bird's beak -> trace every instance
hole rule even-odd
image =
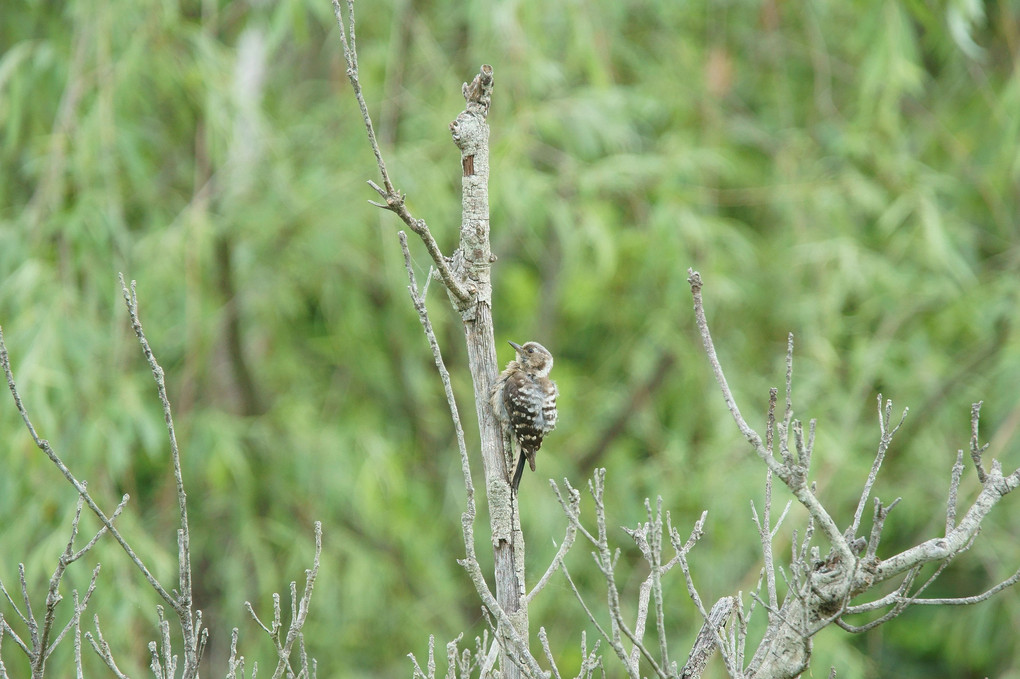
[[[520,345],[512,341],[508,341],[508,344],[513,347],[518,354],[522,354],[523,352],[523,347]]]

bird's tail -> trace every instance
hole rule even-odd
[[[512,483],[512,488],[514,493],[517,493],[521,479],[523,474],[526,457],[522,449],[520,453]]]

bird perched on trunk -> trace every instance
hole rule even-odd
[[[555,428],[557,420],[556,400],[558,395],[556,384],[548,376],[553,366],[553,358],[550,352],[540,344],[532,341],[520,346],[512,341],[508,343],[516,350],[516,360],[511,361],[500,375],[491,393],[491,404],[505,431],[509,431],[520,447],[520,453],[512,482],[513,492],[518,490],[526,458],[533,472],[535,469],[535,454],[541,446],[545,435]]]

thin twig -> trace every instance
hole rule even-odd
[[[176,610],[180,607],[180,603],[168,592],[160,584],[113,524],[111,520],[96,503],[87,490],[84,484],[77,479],[52,448],[48,441],[39,437],[18,392],[12,371],[7,350],[3,338],[2,328],[0,328],[0,360],[17,409],[21,415],[26,427],[36,446],[42,450],[79,494],[84,498],[86,504],[124,550],[129,558],[142,573],[148,583],[165,602]]]
[[[758,517],[754,516],[755,523],[758,525],[762,547],[766,577],[766,584],[770,605],[776,608],[778,600],[776,588],[774,560],[772,546],[773,533],[770,527],[772,496],[772,474],[771,470],[766,470],[765,495],[763,512],[764,516],[763,523],[758,524]],[[752,514],[755,507],[752,501]]]
[[[624,666],[627,673],[633,679],[638,679],[639,675],[637,664],[632,664],[627,653],[618,637],[611,636],[601,625],[598,620],[587,605],[584,599],[570,575],[565,562],[561,562],[560,567],[572,591],[591,622],[600,634],[611,646]]]
[[[761,457],[771,459],[773,464],[777,467],[775,471],[780,472],[778,463],[775,459],[768,455],[760,437],[746,422],[742,416],[731,392],[716,353],[709,331],[701,294],[702,282],[699,273],[689,269],[689,275],[688,279],[694,298],[696,320],[702,338],[703,344],[716,380],[720,387],[724,400],[740,431]]]
[[[932,575],[912,594],[908,596],[903,596],[904,592],[908,591],[920,570],[920,565],[913,568],[899,588],[893,594],[892,600],[895,604],[892,610],[879,618],[861,626],[854,626],[841,620],[837,624],[847,631],[854,633],[861,633],[879,626],[903,613],[908,607],[916,602],[919,595],[931,585],[951,563],[953,559],[972,545],[976,536],[973,536],[964,548],[942,561]],[[844,611],[848,615],[850,611],[857,610],[857,607],[849,608],[844,606]]]
[[[956,516],[958,500],[958,491],[964,469],[963,458],[964,452],[961,448],[958,452],[956,460],[952,468],[950,485],[947,499],[946,522],[946,526],[945,535],[948,535],[956,526]]]
[[[527,594],[526,601],[531,602],[534,598],[547,584],[555,572],[559,569],[559,565],[563,560],[570,549],[576,538],[577,530],[576,522],[568,521],[564,538],[557,552],[546,571],[539,579],[531,591]],[[571,488],[570,507],[572,512],[575,516],[579,510],[580,494],[576,489]],[[559,496],[559,490],[555,483],[551,481],[554,492]]]
[[[401,230],[398,235],[409,280],[408,290],[431,349],[436,367],[441,379],[455,430],[469,504],[474,505],[474,490],[463,427],[452,386],[452,382],[428,314],[425,298],[419,291],[405,232]]]
[[[703,284],[699,273],[689,269],[688,281],[693,295],[696,321],[711,367],[728,408],[739,430],[752,446],[757,454],[766,464],[790,489],[821,527],[837,555],[846,563],[852,563],[853,557],[849,545],[831,517],[810,489],[806,487],[805,480],[783,465],[770,454],[763,443],[761,438],[747,423],[742,416],[729,388],[713,344],[706,317],[701,292]]]
[[[776,427],[775,412],[775,408],[777,401],[777,397],[778,391],[776,387],[770,388],[768,413],[767,414],[766,439],[766,449],[769,454],[774,456],[774,439]]]
[[[735,607],[737,622],[733,631],[736,637],[734,666],[742,669],[745,665],[745,654],[748,624],[750,619],[750,605],[746,614],[743,605],[743,592],[739,592],[736,598]],[[759,580],[758,586],[760,591],[761,582]]]
[[[783,624],[787,626],[795,635],[799,636],[806,637],[806,629],[796,626],[784,616],[780,609],[772,609],[760,596],[757,592],[750,592],[751,598],[768,611],[771,617],[777,619]]]
[[[1007,476],[1003,475],[999,460],[993,460],[990,469],[986,470],[986,480],[981,491],[955,529],[943,538],[933,538],[881,561],[875,567],[874,576],[878,582],[887,579],[916,565],[943,560],[958,553],[967,547],[977,534],[984,518],[1004,496],[1020,486],[1020,469],[1015,470]]]
[[[697,608],[709,630],[718,648],[728,674],[734,679],[739,679],[741,670],[733,665],[734,656],[726,641],[721,635],[717,626],[713,624],[712,618],[704,607],[702,600],[696,589],[686,556],[680,556],[680,566],[686,581],[689,595]]]
[[[661,579],[664,569],[661,561],[662,543],[662,499],[660,495],[654,515],[649,500],[644,500],[648,522],[634,530],[624,529],[635,541],[643,556],[649,564],[649,575],[641,585],[639,591],[638,609],[633,632],[636,638],[642,639],[645,633],[650,599],[654,599],[655,621],[660,653],[660,663],[664,668],[668,663],[668,647],[666,637]],[[638,647],[631,651],[631,662],[637,662]]]
[[[792,397],[793,349],[794,351],[794,336],[791,331],[788,335],[786,362],[785,400],[784,423],[788,428],[793,416]]]
[[[1014,585],[1020,580],[1020,569],[1013,575],[984,592],[980,594],[967,597],[922,599],[916,598],[911,599],[911,604],[932,605],[970,605],[984,601],[1001,591]]]
[[[291,582],[291,621],[285,642],[279,650],[278,664],[273,676],[276,679],[282,676],[284,671],[289,665],[289,660],[294,643],[302,636],[302,630],[306,620],[315,583],[319,569],[322,546],[322,523],[318,521],[314,522],[315,545],[312,567],[305,571],[306,579],[305,588],[299,601],[296,595],[296,584]]]
[[[900,599],[904,597],[909,590],[921,569],[921,565],[909,570],[905,575],[903,580],[895,590],[880,598],[872,601],[847,607],[843,614],[846,615],[854,615],[865,612],[869,612],[893,605]]]
[[[977,472],[979,482],[985,483],[987,475],[982,462],[982,455],[989,445],[979,446],[979,420],[980,412],[983,402],[980,401],[972,404],[971,409],[971,426],[970,453]]]
[[[201,654],[198,628],[192,610],[192,574],[190,544],[190,533],[187,509],[187,500],[184,484],[179,451],[169,398],[167,394],[164,371],[157,361],[145,335],[139,316],[136,282],[132,279],[129,290],[122,272],[119,276],[123,296],[134,332],[139,341],[156,383],[158,396],[161,403],[170,445],[171,461],[176,485],[180,525],[178,529],[178,558],[179,582],[176,600],[171,606],[180,621],[184,645],[184,679],[198,676],[198,666]]]
[[[620,550],[613,552],[609,549],[604,498],[605,484],[605,469],[596,470],[594,481],[589,483],[595,501],[596,519],[598,530],[598,552],[594,556],[596,563],[606,579],[608,595],[608,605],[615,639],[619,640],[621,631],[640,652],[652,667],[656,674],[664,679],[666,675],[665,671],[647,649],[640,638],[626,623],[623,617],[619,592],[615,579],[615,566]]]
[[[593,545],[598,545],[598,539],[588,531],[586,527],[580,522],[579,512],[577,502],[579,502],[579,492],[570,485],[568,479],[563,479],[571,499],[569,503],[564,499],[558,486],[554,483],[552,484],[554,492],[570,524],[584,537]],[[604,472],[604,469],[596,470],[596,473],[600,471]]]
[[[880,430],[880,440],[878,448],[873,464],[863,488],[854,516],[851,526],[846,533],[847,539],[851,541],[855,539],[860,526],[864,508],[876,479],[893,436],[902,425],[909,412],[909,408],[905,408],[898,423],[890,429],[892,401],[887,399],[883,410],[883,398],[881,393],[877,395]]]
[[[46,650],[46,655],[49,656],[70,630],[78,628],[81,615],[85,610],[95,590],[98,577],[101,567],[97,564],[93,571],[89,585],[83,597],[79,597],[77,590],[74,590],[73,595],[74,600],[72,617],[61,631],[57,635]]]
[[[875,506],[872,529],[867,545],[866,559],[870,561],[876,557],[877,551],[885,521],[888,515],[895,506],[900,502],[901,498],[897,497],[894,501],[885,507],[878,498],[874,498]]]
[[[562,679],[559,669],[556,663],[555,658],[550,646],[548,636],[544,626],[539,628],[539,638],[543,651],[551,669],[551,674],[554,679]]]
[[[103,636],[100,627],[98,615],[94,615],[94,624],[96,632],[94,636],[89,632],[86,632],[84,636],[89,642],[96,653],[113,673],[117,679],[128,679],[127,675],[122,672],[117,665],[114,659],[109,645]]]
[[[390,210],[399,216],[406,225],[421,238],[435,265],[443,282],[461,305],[467,305],[472,301],[472,297],[456,279],[449,265],[449,261],[442,253],[424,220],[415,218],[406,207],[404,195],[394,187],[387,170],[360,83],[355,32],[354,0],[347,0],[347,11],[348,19],[346,27],[339,0],[333,0],[334,13],[339,28],[346,66],[346,73],[352,85],[355,96],[358,102],[370,145],[375,156],[383,183],[383,187],[378,186],[375,182],[369,181],[369,185],[384,199],[384,203],[370,202],[378,207]]]

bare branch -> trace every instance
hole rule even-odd
[[[860,613],[873,611],[893,605],[901,598],[905,597],[913,585],[913,583],[922,568],[919,566],[908,571],[905,575],[903,580],[897,588],[892,592],[876,600],[847,607],[843,615],[855,615]]]
[[[750,617],[750,609],[745,613],[743,606],[743,592],[738,592],[735,602],[735,610],[737,621],[731,632],[735,642],[732,646],[735,648],[735,653],[734,666],[738,668],[744,668],[748,624]],[[758,591],[760,591],[761,583],[760,577],[757,586]],[[755,602],[752,598],[752,604]]]
[[[526,598],[528,602],[532,601],[537,594],[543,589],[557,570],[576,539],[577,525],[576,521],[568,521],[564,538],[555,556],[546,571],[537,582]],[[570,488],[570,509],[568,513],[577,516],[579,510],[580,494],[576,489]],[[551,481],[551,487],[563,503],[559,490],[555,483]]]
[[[803,476],[776,460],[765,447],[760,436],[749,426],[743,418],[729,388],[715,350],[707,322],[701,293],[702,281],[699,273],[689,269],[688,281],[692,291],[696,321],[711,367],[722,392],[725,402],[739,429],[758,455],[775,474],[786,483],[795,496],[807,509],[814,519],[821,527],[837,555],[846,563],[852,563],[853,557],[846,540],[828,513],[805,483]]]
[[[280,649],[279,663],[273,678],[281,677],[289,659],[295,641],[302,638],[302,630],[306,620],[315,583],[319,569],[322,546],[322,523],[317,520],[314,524],[315,546],[312,567],[305,571],[306,579],[305,587],[300,600],[297,600],[295,583],[291,582],[291,621],[285,642]]]
[[[84,606],[81,607],[77,590],[73,590],[73,604],[75,613],[72,619],[74,632],[73,651],[74,664],[76,672],[76,679],[84,679],[84,672],[82,664],[81,651],[81,630],[80,621]],[[98,565],[95,573],[98,574]]]
[[[442,253],[424,220],[415,218],[406,207],[404,195],[395,188],[390,178],[379,146],[360,82],[356,45],[354,4],[353,0],[347,0],[347,11],[348,19],[346,27],[339,0],[333,0],[334,13],[340,32],[344,55],[347,66],[346,73],[352,85],[366,129],[370,145],[375,156],[383,183],[383,188],[371,181],[367,183],[383,198],[384,203],[370,202],[378,207],[393,211],[414,232],[421,238],[447,288],[461,305],[466,305],[473,301],[471,294],[457,281],[449,265],[449,261]]]
[[[895,605],[890,611],[877,619],[860,626],[851,625],[841,618],[835,622],[838,626],[848,632],[858,634],[871,630],[900,615],[906,610],[913,601],[913,596],[909,597],[895,597],[893,601]],[[919,571],[919,567],[912,570],[901,586],[900,590],[906,591],[909,587]],[[936,573],[917,591],[923,591],[944,569],[948,562],[940,566]],[[851,609],[847,608],[842,614],[849,614]]]
[[[95,590],[98,577],[101,567],[97,564],[93,571],[89,585],[83,597],[79,598],[77,590],[73,591],[73,610],[71,619],[67,622],[65,626],[58,634],[46,650],[45,655],[49,656],[72,628],[78,630],[80,617],[85,610],[91,597]]]
[[[687,661],[679,675],[683,679],[696,679],[700,677],[713,653],[719,645],[715,637],[720,636],[718,631],[730,617],[736,607],[736,599],[732,597],[722,597],[712,608],[695,641]]]
[[[665,570],[661,562],[662,542],[662,499],[660,495],[654,516],[649,501],[645,499],[645,507],[649,521],[635,530],[623,528],[635,541],[639,549],[649,565],[649,575],[642,583],[639,590],[638,609],[633,633],[636,638],[642,639],[645,633],[650,599],[654,598],[655,608],[655,620],[660,652],[660,662],[663,667],[668,666],[668,652],[664,616],[661,577]],[[631,662],[638,662],[638,648],[635,646],[631,653]]]
[[[874,628],[898,616],[911,605],[923,601],[918,598],[941,574],[958,554],[969,549],[977,535],[971,537],[964,547],[941,562],[933,574],[912,594],[906,595],[921,567],[920,563],[912,569],[896,591],[875,602],[846,608],[844,613],[849,614],[878,608],[893,604],[894,608],[879,618],[861,626],[853,626],[842,620],[838,622],[839,626],[852,633],[861,633]],[[992,589],[998,591],[1010,584],[1010,579]],[[964,599],[956,601],[960,603],[973,603]],[[986,599],[985,595],[977,595]],[[982,599],[974,598],[974,602]],[[1014,578],[1020,576],[1019,572]]]
[[[128,677],[120,670],[115,661],[108,643],[103,636],[101,632],[98,615],[94,616],[94,624],[96,632],[95,637],[87,631],[84,636],[89,642],[96,653],[113,673],[117,679],[128,679]]]
[[[598,545],[598,539],[587,530],[580,520],[578,505],[579,501],[579,492],[570,485],[568,479],[563,480],[571,498],[569,502],[565,501],[558,487],[553,483],[553,489],[570,524],[578,531],[590,542],[594,545]],[[596,473],[605,473],[605,468],[596,469]]]
[[[99,530],[89,541],[88,543],[79,550],[70,555],[68,563],[78,560],[86,554],[107,531],[107,527],[103,526]],[[116,520],[126,506],[129,498],[125,494],[118,505],[110,516],[111,522]],[[82,498],[79,495],[79,507]]]
[[[602,666],[602,657],[598,652],[600,644],[600,640],[596,640],[590,652],[587,649],[586,633],[582,629],[580,644],[580,653],[582,660],[576,679],[590,679],[593,675],[594,671]],[[603,678],[605,675],[605,671],[603,666]]]
[[[793,415],[792,400],[792,382],[793,362],[794,336],[791,331],[788,336],[786,359],[785,403],[784,422],[788,427]]]
[[[427,672],[422,670],[417,661],[413,653],[409,653],[408,656],[412,661],[413,665],[413,675],[414,679],[434,679],[435,675],[435,662],[434,655],[435,639],[434,635],[429,635],[428,651]]]
[[[136,282],[132,280],[129,292],[123,274],[119,274],[123,297],[128,311],[132,327],[139,341],[156,383],[158,396],[163,408],[164,418],[169,438],[171,459],[177,492],[180,518],[180,553],[183,558],[179,563],[179,587],[180,601],[173,607],[178,614],[186,612],[190,619],[192,589],[190,555],[190,539],[186,498],[181,468],[180,457],[169,399],[167,394],[163,370],[157,362],[146,337],[139,318]],[[189,619],[185,626],[186,642],[188,634],[192,632],[192,625]],[[192,663],[197,663],[197,658],[190,658]]]
[[[764,520],[760,521],[753,502],[751,501],[752,518],[758,530],[763,555],[766,586],[770,605],[773,609],[778,607],[778,602],[775,577],[775,567],[772,546],[773,533],[770,524],[770,519],[772,499],[772,470],[766,470],[766,475],[764,505]]]
[[[591,622],[596,628],[600,634],[611,646],[621,661],[628,675],[633,679],[639,679],[638,667],[630,662],[629,657],[620,640],[618,635],[611,636],[601,625],[598,620],[589,608],[570,575],[565,562],[561,562],[560,567],[572,591]]]
[[[424,296],[419,290],[411,261],[411,257],[405,232],[400,231],[398,235],[409,280],[408,290],[429,344],[437,370],[440,375],[454,427],[462,464],[462,471],[467,491],[469,504],[474,504],[474,491],[463,427],[452,386],[450,375],[445,365],[439,345],[429,317]]]
[[[708,628],[707,631],[718,648],[728,674],[735,679],[738,679],[741,675],[740,669],[733,664],[734,656],[733,651],[719,632],[719,626],[714,623],[712,618],[706,610],[698,593],[685,555],[678,555],[680,560],[680,566],[685,578],[690,596],[705,622],[702,629]],[[720,604],[717,603],[713,610]]]
[[[187,510],[187,501],[180,461],[180,456],[170,404],[166,389],[164,371],[156,360],[144,332],[139,316],[136,282],[132,279],[129,290],[123,274],[119,274],[123,297],[128,311],[132,327],[139,341],[156,383],[158,396],[162,406],[170,445],[171,460],[177,493],[180,526],[178,530],[178,556],[179,582],[177,595],[171,606],[180,621],[184,645],[184,679],[198,676],[198,666],[201,656],[199,630],[192,609],[192,574],[190,550],[190,534]]]
[[[13,599],[3,584],[2,580],[0,580],[0,591],[25,625],[29,627],[29,619],[19,608],[17,604]],[[22,584],[23,594],[27,588],[27,583],[25,582],[24,567],[24,563],[19,563],[19,574]],[[0,621],[0,626],[9,630],[12,635],[16,637],[13,632],[13,630],[6,621]],[[27,654],[27,646],[25,649]],[[29,615],[31,613],[29,608]]]
[[[17,390],[12,371],[7,350],[3,340],[2,328],[0,328],[0,361],[17,408],[36,446],[41,449],[83,498],[86,504],[125,551],[132,562],[143,574],[146,580],[165,602],[176,610],[180,605],[174,597],[162,587],[117,529],[113,526],[112,519],[103,512],[89,494],[84,484],[76,478],[46,440],[39,437],[30,419],[26,409]]]
[[[317,520],[314,524],[315,548],[311,568],[305,570],[306,582],[302,595],[298,597],[296,581],[290,582],[290,622],[286,629],[285,637],[282,618],[281,597],[279,593],[273,593],[273,621],[268,625],[260,619],[250,602],[244,602],[244,606],[253,620],[267,635],[273,643],[277,656],[277,665],[273,675],[274,679],[278,679],[286,673],[290,676],[296,674],[293,669],[291,659],[295,643],[298,644],[301,669],[299,676],[308,676],[309,669],[309,660],[304,650],[303,629],[310,606],[310,602],[319,570],[322,547],[322,525]],[[231,672],[240,667],[243,673],[243,656],[239,662],[231,662]]]
[[[894,427],[890,428],[890,420],[892,404],[892,400],[887,400],[883,411],[882,393],[877,395],[878,411],[881,436],[877,452],[873,464],[863,488],[859,502],[855,512],[853,521],[846,533],[847,540],[855,540],[859,528],[864,508],[876,479],[893,436],[903,423],[910,409],[905,408],[899,421]]]
[[[866,559],[871,560],[875,558],[882,531],[884,527],[884,523],[890,511],[900,502],[901,498],[897,497],[889,506],[884,507],[877,497],[874,501],[875,507],[874,512],[872,530],[867,545]]]
[[[956,527],[956,517],[958,498],[958,491],[964,469],[963,459],[964,451],[960,449],[952,469],[951,478],[947,500],[946,521],[945,535],[948,535]]]
[[[226,675],[227,679],[245,679],[245,667],[244,656],[238,656],[237,651],[237,646],[239,631],[236,627],[232,629],[229,655],[227,662],[228,667]]]
[[[998,460],[993,460],[991,469],[986,472],[986,479],[983,489],[957,527],[943,538],[933,538],[882,561],[877,565],[875,573],[876,581],[882,581],[917,565],[949,558],[966,547],[977,533],[983,520],[1000,499],[1020,485],[1020,470],[1015,471],[1008,476],[1004,477]]]
[[[750,597],[768,611],[770,618],[775,620],[784,625],[796,636],[807,638],[807,630],[803,626],[799,626],[784,616],[782,610],[771,608],[760,596],[757,592],[751,592]]]
[[[539,632],[539,640],[546,658],[550,665],[552,676],[556,679],[562,679],[553,653],[550,646],[548,636],[544,627],[540,627]]]
[[[778,389],[774,387],[770,388],[769,403],[767,418],[766,437],[766,449],[769,455],[774,456],[774,439],[776,426],[775,413],[775,408],[777,400]]]
[[[979,481],[984,484],[987,476],[982,461],[982,456],[989,444],[979,446],[979,422],[980,412],[983,402],[979,401],[971,405],[971,428],[970,451],[971,458],[974,463],[977,473]]]
[[[598,535],[596,543],[597,551],[593,556],[606,581],[608,598],[608,606],[612,623],[613,637],[612,642],[619,643],[621,631],[645,658],[659,677],[666,677],[665,672],[651,655],[639,637],[629,628],[623,617],[618,588],[616,584],[614,571],[618,550],[615,555],[609,547],[604,500],[604,491],[605,469],[598,469],[589,485],[594,500]],[[631,663],[627,664],[636,667],[636,663]]]
[[[0,640],[5,633],[9,635],[30,660],[32,656],[32,651],[28,646],[18,635],[2,615],[0,615]],[[23,614],[0,581],[0,589],[23,622],[29,626],[29,619]],[[24,565],[19,563],[19,573],[22,581],[24,584]],[[23,588],[27,587],[26,583]]]
[[[699,273],[689,269],[688,281],[691,287],[694,298],[694,307],[697,324],[713,372],[722,392],[724,400],[740,431],[759,455],[767,461],[771,460],[770,468],[774,464],[777,475],[780,469],[777,461],[769,455],[767,449],[763,446],[761,438],[744,420],[732,395],[718,359],[708,327],[701,295],[702,282]]]
[[[580,522],[577,509],[576,490],[567,485],[572,499],[568,505],[557,485],[553,486],[570,523],[597,548],[593,556],[606,581],[611,627],[609,632],[600,625],[574,584],[565,563],[560,560],[560,567],[579,602],[591,621],[617,654],[630,676],[638,677],[638,659],[644,656],[658,677],[668,676],[664,665],[668,658],[663,657],[663,666],[652,656],[642,642],[653,578],[652,574],[642,585],[636,627],[632,631],[623,618],[618,590],[615,581],[614,569],[618,552],[614,553],[608,545],[604,499],[604,487],[605,469],[598,469],[589,485],[595,504],[597,535],[590,533]],[[652,553],[657,549],[661,551],[661,537],[655,538],[656,532],[661,536],[661,514],[653,514],[649,503],[645,503],[650,519],[648,524],[636,530],[625,529],[636,542],[660,576],[680,561],[676,558],[663,565]],[[700,522],[686,547],[679,545],[679,537],[671,538],[679,551],[687,551],[700,534]],[[628,654],[621,643],[624,635],[633,645],[633,651]]]
[[[999,592],[1012,586],[1020,580],[1020,569],[1010,577],[982,593],[981,594],[968,597],[946,598],[920,599],[915,598],[911,600],[911,604],[932,605],[970,605],[984,601],[990,598]]]

